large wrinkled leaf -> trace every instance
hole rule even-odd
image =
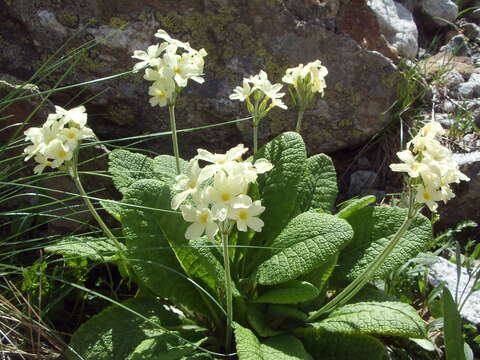
[[[270,288],[253,301],[260,303],[283,304],[294,304],[311,300],[315,298],[319,295],[319,289],[310,283],[305,281],[292,280]]]
[[[70,236],[61,239],[54,244],[45,247],[45,251],[58,254],[69,257],[85,257],[96,261],[111,262],[118,260],[118,249],[109,238],[98,238],[87,236]],[[122,249],[125,251],[126,247],[122,245]]]
[[[140,343],[130,355],[124,360],[175,360],[186,359],[185,356],[189,356],[196,351],[197,345],[200,345],[200,341],[196,344],[185,344],[179,345],[178,336],[166,333],[159,336],[147,339]]]
[[[264,360],[263,356],[260,342],[253,332],[249,329],[242,327],[239,323],[234,323],[234,331],[236,346],[236,350],[239,360]]]
[[[153,159],[153,170],[157,179],[162,181],[167,184],[171,185],[175,183],[175,179],[177,175],[176,161],[174,156],[168,155],[159,155]],[[180,169],[181,173],[185,173],[188,166],[188,162],[182,159],[179,159],[180,165]]]
[[[71,360],[114,360],[125,359],[145,340],[150,337],[168,335],[172,344],[177,346],[182,344],[179,337],[164,331],[164,326],[172,326],[180,323],[173,314],[166,311],[154,298],[142,298],[129,299],[122,304],[126,307],[146,317],[149,321],[136,314],[117,305],[110,306],[81,325],[71,338],[70,347],[74,350],[68,352],[67,357]]]
[[[140,179],[154,179],[155,177],[153,165],[153,159],[145,155],[131,152],[126,150],[114,150],[109,155],[109,171],[112,175],[113,182],[115,186],[120,192],[124,193],[129,186]]]
[[[239,360],[311,360],[312,358],[305,350],[301,341],[291,336],[278,336],[270,338],[261,343],[251,330],[243,327],[237,323],[234,323],[234,330],[236,345],[236,349]]]
[[[299,184],[299,195],[297,201],[297,208],[298,214],[312,209],[321,209],[328,212],[332,212],[338,193],[336,171],[331,158],[324,154],[317,154],[307,159],[305,171],[302,179]]]
[[[179,236],[183,235],[187,226],[179,213],[167,213],[153,209],[168,209],[171,196],[171,191],[168,185],[156,180],[140,180],[129,187],[124,196],[124,202],[145,207],[131,207],[125,206],[121,215],[124,233],[127,239],[128,255],[131,265],[139,279],[153,292],[159,296],[168,298],[197,312],[207,313],[197,289],[186,277],[166,236],[166,232],[176,228]],[[169,225],[164,227],[164,223]]]
[[[257,278],[260,284],[267,285],[277,284],[291,280],[309,272],[328,260],[331,256],[339,252],[353,236],[352,229],[347,222],[332,215],[309,212],[298,215],[292,220],[272,243],[271,256],[258,267]]]
[[[254,159],[265,158],[273,164],[273,169],[258,177],[259,193],[262,200],[262,205],[267,208],[261,217],[265,223],[261,233],[257,233],[253,241],[255,245],[269,245],[288,222],[294,214],[297,196],[297,186],[302,177],[304,171],[306,160],[306,152],[303,140],[299,134],[292,132],[287,132],[277,137],[265,145],[255,154]]]
[[[348,283],[360,275],[374,260],[388,244],[405,219],[407,209],[383,206],[366,207],[351,214],[346,219],[354,230],[354,236],[352,240],[342,251],[339,257],[338,266],[333,275],[336,282],[341,283]],[[431,240],[432,234],[430,221],[422,215],[417,215],[409,229],[405,233],[397,246],[387,258],[374,276],[380,277],[397,268],[410,259],[416,256]]]
[[[375,338],[367,335],[357,333],[353,334],[345,334],[333,332],[329,332],[317,329],[309,328],[304,328],[296,331],[295,333],[302,341],[308,352],[317,360],[382,360],[386,359],[386,350],[383,344]]]
[[[314,360],[309,353],[307,353],[301,341],[293,336],[277,336],[266,339],[261,345],[261,348],[264,360]]]
[[[353,199],[351,200],[343,207],[340,210],[336,215],[337,216],[343,219],[347,219],[349,217],[354,213],[375,202],[377,198],[373,195],[368,195],[358,199]]]
[[[347,334],[360,332],[366,334],[388,336],[398,336],[416,338],[421,338],[426,336],[426,328],[424,322],[417,313],[414,308],[407,304],[399,302],[359,302],[352,304],[348,304],[334,311],[325,320],[311,324],[312,327],[330,332],[349,333]]]

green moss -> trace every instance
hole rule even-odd
[[[92,27],[98,26],[99,24],[99,20],[93,17],[92,17],[87,20],[87,24]]]
[[[109,26],[113,28],[117,28],[121,30],[124,30],[128,24],[128,22],[118,17],[112,17],[109,22]]]
[[[78,27],[79,23],[79,17],[76,15],[69,14],[65,13],[61,13],[57,15],[57,17],[58,21],[63,25],[71,28],[75,28]]]

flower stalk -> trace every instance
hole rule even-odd
[[[225,346],[226,350],[229,352],[232,338],[233,307],[231,283],[230,264],[228,244],[228,230],[223,229],[221,232],[221,237],[222,243],[224,264],[225,274],[225,293],[226,297],[227,319],[226,333]]]
[[[179,153],[178,140],[176,127],[175,110],[175,104],[173,103],[168,106],[169,111],[170,123],[172,135],[172,140],[175,159],[176,163],[177,175],[180,174],[180,157]]]
[[[414,198],[411,189],[409,192],[409,207],[407,215],[402,224],[395,234],[391,241],[368,267],[365,271],[344,289],[331,301],[318,310],[310,314],[306,322],[311,322],[313,321],[323,314],[330,312],[345,304],[355,296],[368,282],[372,280],[375,274],[395,248],[411,225],[415,217],[421,208],[415,205]]]
[[[300,133],[302,122],[304,114],[304,110],[299,110],[298,117],[297,116],[296,131],[298,133]]]
[[[130,273],[126,264],[126,259],[124,251],[121,244],[116,237],[115,237],[96,210],[89,198],[81,182],[80,177],[78,173],[78,161],[79,145],[74,152],[73,157],[71,162],[66,164],[66,168],[76,187],[84,201],[88,209],[97,222],[104,233],[113,243],[117,249],[120,259],[119,266],[125,275],[131,274]]]

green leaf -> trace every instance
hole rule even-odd
[[[190,276],[200,279],[214,291],[216,292],[225,290],[225,271],[222,264],[213,253],[216,250],[211,243],[204,238],[201,239],[189,241],[187,246],[183,247],[174,247],[175,254],[185,272]],[[235,288],[234,292],[239,293]]]
[[[317,360],[384,360],[387,354],[384,345],[377,339],[371,336],[357,333],[353,334],[346,334],[334,332],[329,332],[322,330],[310,328],[303,328],[294,332],[302,341],[307,351]]]
[[[324,154],[317,154],[307,159],[304,175],[298,186],[299,190],[299,195],[297,200],[298,212],[301,213],[313,209],[321,209],[327,212],[331,212],[334,206],[338,193],[336,170],[330,157]]]
[[[399,302],[359,302],[352,304],[348,304],[334,311],[325,320],[311,324],[315,328],[331,332],[347,333],[348,334],[360,332],[366,334],[386,336],[398,336],[416,338],[424,338],[426,335],[426,328],[424,322],[414,309],[410,305]]]
[[[122,210],[122,206],[121,203],[101,200],[103,201],[100,201],[100,204],[106,212],[110,214],[113,218],[119,222],[121,222],[121,218],[120,218]]]
[[[321,291],[324,290],[325,287],[329,278],[333,272],[337,264],[338,258],[338,254],[331,256],[324,262],[318,267],[313,270],[302,277],[301,280],[307,281],[311,283]]]
[[[309,272],[328,260],[333,255],[340,251],[352,237],[353,233],[349,224],[345,221],[329,214],[321,214],[313,212],[308,212],[299,215],[292,220],[272,243],[271,257],[259,266],[257,272],[258,282],[263,285],[271,285],[289,281]]]
[[[113,182],[116,188],[123,194],[129,186],[138,180],[143,179],[154,179],[155,175],[153,165],[153,159],[145,155],[131,152],[126,150],[114,150],[109,155],[109,171],[112,175]]]
[[[304,322],[308,317],[305,313],[292,306],[282,305],[270,305],[268,308],[269,315],[274,318],[279,320],[283,319],[287,319]]]
[[[350,201],[343,207],[342,206],[341,210],[335,215],[343,219],[348,219],[351,215],[376,201],[376,197],[373,195],[368,195],[358,199],[353,199]]]
[[[248,306],[247,313],[247,318],[248,322],[253,329],[262,337],[266,337],[279,335],[281,332],[270,327],[271,323],[265,319],[266,311],[267,307],[262,304],[255,304],[253,303]]]
[[[157,179],[162,181],[169,185],[172,185],[176,182],[175,179],[177,175],[176,160],[174,156],[168,155],[159,155],[153,159],[153,169]],[[188,166],[188,162],[180,158],[180,169],[181,173],[185,173]]]
[[[200,346],[201,341],[195,344],[179,345],[178,336],[166,333],[159,336],[147,339],[140,343],[136,348],[133,353],[124,360],[174,360],[185,359],[183,357],[191,354],[196,351],[196,346]]]
[[[292,280],[271,288],[270,288],[253,301],[259,303],[286,304],[294,304],[311,300],[315,298],[319,295],[319,289],[310,283],[305,281]]]
[[[70,347],[74,350],[67,353],[68,360],[113,360],[126,359],[146,339],[156,336],[168,335],[174,344],[180,345],[180,338],[172,333],[165,333],[163,326],[171,326],[181,324],[174,315],[166,311],[159,302],[152,298],[136,298],[125,301],[122,305],[133,311],[146,317],[149,321],[134,313],[117,305],[110,306],[81,325],[71,338]]]
[[[166,235],[175,229],[179,238],[183,235],[187,225],[183,220],[180,213],[167,213],[153,209],[169,209],[171,194],[169,186],[157,180],[140,180],[131,185],[125,193],[124,202],[145,207],[131,207],[125,206],[121,215],[123,230],[127,240],[128,256],[133,269],[138,278],[153,292],[161,297],[167,298],[190,309],[204,314],[208,313],[202,301],[198,290],[187,277],[181,267]]]
[[[313,360],[310,354],[307,353],[301,341],[293,336],[277,336],[266,339],[261,345],[262,354],[264,360]]]
[[[338,266],[332,276],[336,282],[342,284],[349,283],[362,274],[369,264],[371,264],[380,253],[388,244],[403,222],[408,210],[400,208],[384,206],[366,207],[353,213],[346,219],[354,230],[354,236],[352,240],[341,252],[339,256]],[[422,251],[432,238],[432,233],[430,221],[422,215],[417,215],[409,229],[405,233],[401,240],[378,270],[374,277],[381,277],[394,270]]]
[[[84,257],[95,261],[108,262],[113,262],[117,260],[117,247],[107,238],[98,238],[87,236],[70,236],[57,241],[55,244],[45,247],[45,251],[52,253],[59,254],[68,257]],[[126,246],[122,248],[126,251]]]
[[[302,343],[294,337],[290,336],[278,336],[267,339],[262,344],[251,330],[243,327],[237,323],[234,323],[234,331],[236,343],[236,349],[239,360],[312,360],[312,358],[305,350]]]
[[[294,214],[297,196],[297,187],[303,175],[306,164],[306,152],[305,145],[302,138],[299,134],[292,132],[288,132],[280,135],[265,145],[255,154],[254,159],[265,158],[273,164],[273,169],[264,174],[259,175],[258,181],[260,196],[262,200],[262,205],[267,208],[261,216],[265,224],[261,233],[257,233],[253,241],[254,245],[264,245],[268,246],[286,225]]]
[[[462,334],[462,321],[456,304],[450,292],[446,286],[443,290],[444,324],[444,336],[446,355],[446,360],[465,360],[464,340]]]
[[[239,360],[264,360],[262,352],[261,345],[258,339],[253,332],[249,329],[243,327],[239,324],[234,322],[233,325],[236,344],[236,350]]]

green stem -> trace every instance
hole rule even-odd
[[[71,166],[68,167],[69,173],[73,180],[88,209],[97,222],[104,233],[113,243],[116,247],[122,260],[120,263],[120,265],[125,272],[123,273],[126,275],[130,274],[126,265],[124,261],[126,257],[123,249],[121,244],[118,240],[113,234],[108,227],[104,222],[96,210],[89,198],[81,182],[78,172],[78,146],[75,152],[73,157]]]
[[[232,332],[233,310],[233,305],[231,285],[230,267],[230,263],[228,245],[228,232],[222,231],[221,235],[222,239],[223,251],[224,264],[225,272],[225,284],[227,315],[226,341],[225,345],[227,351],[229,351],[231,343]]]
[[[299,110],[298,117],[297,116],[296,132],[300,134],[302,121],[303,119],[304,114],[304,110]]]
[[[180,160],[178,144],[175,115],[175,106],[176,105],[172,104],[168,106],[169,110],[170,123],[171,127],[172,137],[173,147],[176,163],[177,174],[180,174]]]
[[[418,211],[411,207],[404,221],[390,242],[371,264],[367,268],[363,273],[337,295],[334,299],[318,310],[310,315],[307,319],[307,323],[314,320],[324,313],[330,312],[339,306],[341,306],[348,302],[354,296],[372,279],[374,275],[399,242],[404,234],[408,229],[413,221]]]
[[[257,152],[258,148],[258,122],[254,116],[253,123],[253,154],[255,154]]]

